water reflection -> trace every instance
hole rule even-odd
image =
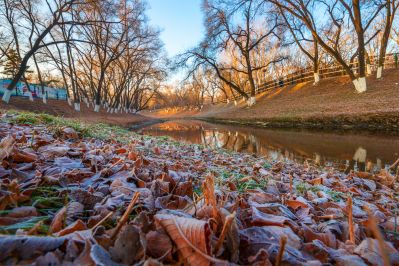
[[[201,144],[214,148],[222,148],[239,152],[255,153],[272,160],[279,161],[289,160],[299,162],[309,161],[315,164],[338,167],[343,171],[348,172],[352,169],[362,171],[377,171],[390,165],[398,158],[399,142],[399,136],[387,136],[343,134],[320,132],[275,130],[214,124],[200,121],[182,120],[176,120],[146,127],[139,130],[144,134],[159,136],[169,136],[175,139]]]

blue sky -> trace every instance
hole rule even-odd
[[[204,30],[203,27],[203,17],[201,11],[201,0],[148,0],[149,8],[147,13],[152,25],[159,27],[162,31],[161,38],[165,45],[165,48],[169,56],[174,56],[183,51],[196,45],[202,39]]]

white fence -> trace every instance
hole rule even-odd
[[[287,86],[305,82],[309,82],[314,81],[314,73],[312,68],[306,68],[287,75],[278,79],[271,80],[264,83],[256,90],[256,94],[262,93],[262,92],[279,88],[282,88]],[[319,75],[320,79],[342,76],[347,76],[347,74],[343,67],[339,65],[331,66],[323,67],[319,68]],[[399,53],[388,54],[385,58],[384,69],[397,68],[399,67],[398,62]],[[370,66],[372,71],[376,71],[378,63],[377,57],[370,57]],[[350,65],[355,74],[358,70],[358,64],[359,63],[355,62]],[[218,101],[218,103],[227,103],[227,98],[222,100]],[[233,101],[235,97],[231,96],[229,100]]]

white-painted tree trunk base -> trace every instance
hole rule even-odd
[[[382,71],[383,69],[380,65],[377,70],[377,79],[380,79],[382,76]]]
[[[255,105],[256,103],[256,98],[254,97],[250,97],[247,102],[247,103],[249,107]]]
[[[314,85],[318,84],[320,80],[320,78],[319,73],[314,73]]]
[[[74,105],[75,111],[80,112],[80,103],[74,103]]]
[[[366,67],[367,74],[368,76],[372,75],[371,65],[369,64],[367,64]]]
[[[34,101],[32,92],[28,92],[29,99],[32,103]]]
[[[72,106],[72,100],[69,98],[67,98],[68,105],[71,106]]]
[[[47,99],[45,93],[42,97],[43,103],[46,104],[47,104]]]
[[[357,92],[360,93],[362,93],[366,91],[367,90],[367,86],[366,79],[365,77],[363,77],[353,80],[353,83]]]
[[[13,92],[7,89],[4,91],[4,93],[2,98],[2,102],[3,101],[7,103],[9,103],[10,98],[12,93]]]
[[[229,98],[228,100],[227,98],[227,104],[231,103],[230,102]]]
[[[95,112],[99,112],[100,110],[100,105],[97,105],[96,103],[94,110]]]
[[[114,108],[111,108],[110,111],[111,114],[113,114],[114,110]]]
[[[239,105],[238,104],[237,100],[235,100],[234,103],[235,106]]]
[[[366,162],[367,152],[364,148],[360,147],[356,150],[356,151],[354,155],[353,160],[360,162]]]

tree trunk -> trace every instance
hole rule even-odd
[[[319,71],[319,60],[318,45],[317,40],[314,39],[314,52],[313,63],[314,81],[314,85],[318,84],[320,80]]]
[[[2,99],[2,101],[7,102],[5,103],[9,103],[10,98],[12,93],[12,90],[10,90],[6,89],[4,92]]]
[[[386,10],[387,12],[386,17],[385,26],[381,42],[381,46],[378,60],[377,79],[379,79],[382,77],[382,73],[385,61],[386,51],[391,31],[393,21],[395,16],[396,10],[396,6],[393,0],[387,0],[386,3]]]
[[[249,56],[249,53],[247,53],[245,57],[246,59],[248,75],[248,77],[250,85],[250,97],[247,102],[248,106],[252,106],[256,104],[256,98],[255,96],[256,92],[256,88],[255,81],[254,81],[252,68]]]
[[[28,83],[26,78],[24,74],[23,76],[24,82],[27,89],[28,90],[28,94],[29,100],[33,102],[34,101],[32,93],[30,89],[30,87],[29,83]]]
[[[359,49],[358,58],[359,70],[358,77],[356,82],[354,82],[355,87],[358,93],[362,93],[366,91],[367,89],[366,77],[365,54],[364,31],[362,25],[360,6],[359,0],[354,0],[353,3],[353,7],[355,19],[355,28],[357,33],[358,41],[358,51]]]
[[[366,70],[367,76],[370,76],[372,73],[371,64],[371,60],[369,55],[366,51]]]
[[[46,104],[47,104],[47,101],[45,92],[44,85],[40,69],[38,64],[37,61],[35,54],[33,54],[33,58],[37,73],[38,73],[38,78],[40,83],[42,94],[43,103]]]
[[[105,76],[105,70],[101,69],[98,85],[95,97],[95,105],[98,106],[101,104],[101,95],[102,87]],[[94,112],[99,112],[99,108],[98,108],[94,110],[96,111]]]

